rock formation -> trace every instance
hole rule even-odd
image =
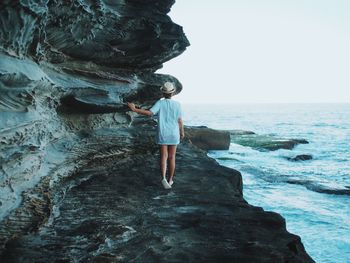
[[[303,161],[311,160],[313,159],[312,155],[308,154],[299,154],[301,155],[297,155],[293,157],[286,157],[287,160],[294,161],[294,162]]]
[[[281,216],[247,204],[242,197],[242,182],[240,173],[231,169],[219,166],[202,151],[187,142],[179,147],[178,160],[178,167],[173,189],[169,191],[161,188],[157,160],[159,156],[146,144],[138,147],[137,151],[121,160],[114,155],[94,160],[72,176],[69,180],[61,183],[59,189],[65,192],[64,197],[59,204],[59,209],[49,222],[36,231],[22,236],[7,243],[3,258],[15,258],[15,262],[20,262],[22,258],[30,258],[35,262],[223,262],[312,262],[305,252],[299,237],[288,233],[285,228],[285,221]],[[95,134],[91,136],[109,139],[109,134]]]
[[[154,102],[159,96],[159,87],[166,79],[176,83],[177,92],[181,91],[181,85],[174,77],[152,73],[162,66],[163,62],[182,53],[189,44],[180,26],[174,24],[166,14],[174,1],[77,1],[2,1],[0,5],[0,88],[1,96],[0,101],[1,117],[0,121],[1,145],[1,220],[22,202],[22,193],[30,189],[46,176],[63,178],[82,166],[86,156],[103,150],[107,145],[83,145],[84,136],[91,130],[102,128],[115,128],[128,126],[132,117],[126,110],[125,101],[131,100],[143,106]]]
[[[230,135],[229,131],[217,130],[211,129],[205,126],[199,126],[195,127],[191,126],[185,127],[185,135],[188,140],[193,144],[202,149],[207,150],[228,150],[230,145]]]
[[[1,262],[122,262],[133,260],[139,262],[229,261],[252,262],[313,262],[307,255],[299,238],[286,231],[284,221],[280,216],[249,205],[243,200],[241,178],[239,172],[218,166],[213,160],[208,159],[203,151],[188,143],[180,147],[178,177],[173,190],[169,192],[162,190],[157,179],[156,156],[157,149],[153,143],[154,122],[134,115],[127,110],[125,102],[132,101],[143,107],[149,107],[159,96],[159,86],[166,81],[174,82],[179,93],[183,87],[174,77],[154,73],[166,61],[182,53],[189,43],[180,26],[173,23],[167,14],[175,0],[139,0],[97,1],[81,0],[62,1],[54,0],[5,0],[0,3],[0,199],[0,244]]]
[[[293,149],[296,145],[301,144],[308,144],[308,141],[304,139],[284,138],[280,138],[274,135],[258,135],[251,131],[235,130],[230,130],[231,137],[231,141],[239,145],[251,147],[258,150],[263,151],[274,151],[280,149]]]

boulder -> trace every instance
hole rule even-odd
[[[288,160],[293,161],[304,161],[313,159],[312,155],[306,154],[300,154],[302,155],[298,155],[294,157],[287,157]]]
[[[230,133],[227,131],[217,130],[209,128],[205,126],[186,126],[185,129],[185,136],[187,140],[201,149],[206,150],[228,150],[230,145]]]

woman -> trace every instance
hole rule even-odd
[[[164,98],[157,101],[150,110],[137,109],[133,103],[128,103],[129,108],[136,113],[148,116],[157,115],[158,127],[157,131],[156,142],[160,147],[160,167],[162,183],[165,189],[170,189],[172,184],[175,170],[175,158],[177,145],[180,143],[180,138],[184,139],[184,128],[182,118],[181,106],[180,103],[171,99],[175,91],[174,85],[167,81],[160,89],[162,92]],[[168,172],[168,182],[166,179],[167,162],[169,163]]]

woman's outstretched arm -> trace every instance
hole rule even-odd
[[[142,115],[151,116],[154,114],[149,110],[141,109],[136,108],[134,103],[130,103],[128,102],[127,104],[128,106],[132,111]]]

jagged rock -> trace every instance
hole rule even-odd
[[[0,1],[0,115],[0,166],[0,195],[1,199],[0,221],[22,202],[21,194],[35,186],[43,177],[59,178],[67,176],[83,163],[84,157],[90,151],[98,151],[101,146],[97,145],[86,146],[79,135],[82,130],[105,128],[123,128],[131,122],[133,118],[128,112],[124,102],[133,101],[144,107],[150,106],[160,95],[159,87],[166,81],[174,82],[178,93],[183,88],[175,77],[153,73],[167,60],[182,53],[189,44],[180,26],[173,23],[167,14],[174,1],[118,1],[114,2],[98,1],[94,2],[81,0],[67,1]]]
[[[37,59],[41,59],[40,56],[45,56],[47,61],[54,63],[72,62],[74,60],[82,62],[87,61],[100,65],[116,68],[121,68],[132,71],[136,69],[142,70],[147,68],[153,71],[158,68],[166,61],[182,53],[189,44],[180,26],[172,22],[167,13],[174,2],[173,0],[154,1],[116,1],[112,2],[100,0],[93,3],[87,0],[75,0],[71,1],[3,1],[0,5],[0,15],[4,18],[0,22],[0,36],[2,48],[5,52],[19,56],[33,56]]]
[[[295,184],[304,186],[309,190],[316,192],[329,194],[340,195],[350,195],[350,187],[348,186],[338,186],[340,187],[326,185],[316,182],[309,180],[293,179],[290,179],[286,180],[286,183]]]
[[[306,154],[301,154],[303,155],[298,155],[294,157],[287,157],[287,160],[294,161],[302,161],[311,160],[313,158],[312,155]]]
[[[230,143],[230,133],[227,131],[214,130],[205,126],[186,126],[185,129],[185,133],[186,139],[190,140],[191,143],[204,150],[225,150],[229,149]]]

